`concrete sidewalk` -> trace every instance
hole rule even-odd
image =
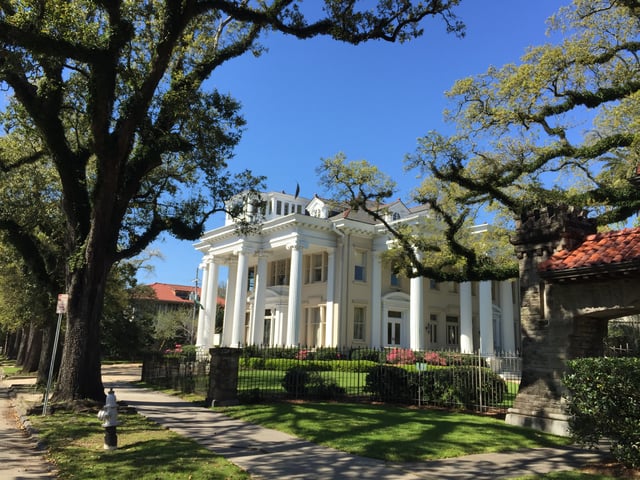
[[[36,438],[29,435],[27,431],[23,428],[20,416],[25,410],[24,396],[30,396],[29,400],[42,397],[29,392],[29,386],[33,384],[35,380],[31,378],[0,380],[0,479],[5,480],[32,480],[52,479],[56,478],[54,466],[47,462],[44,455],[45,451],[40,448]],[[24,389],[19,389],[22,385],[27,386],[26,393]],[[24,392],[17,395],[17,391]],[[16,387],[10,388],[14,383]]]
[[[104,372],[105,388],[113,387],[118,399],[135,408],[141,414],[181,435],[191,438],[215,453],[222,456],[247,471],[256,479],[353,479],[400,480],[430,479],[453,480],[510,478],[579,468],[589,463],[603,461],[607,456],[602,452],[573,448],[551,449],[537,449],[515,452],[477,455],[436,461],[396,464],[352,455],[308,442],[284,433],[233,419],[205,408],[199,407],[169,395],[134,387],[126,382],[131,381],[131,370],[118,373],[116,366],[110,373],[107,367]]]
[[[133,386],[130,382],[140,380],[140,365],[103,366],[103,381],[106,388],[114,388],[118,401],[133,407],[141,414],[181,435],[191,438],[215,453],[222,456],[247,471],[255,479],[276,479],[335,480],[348,479],[377,480],[412,480],[421,479],[458,480],[510,478],[579,468],[589,463],[601,461],[607,457],[604,453],[570,448],[558,449],[539,449],[506,453],[477,455],[436,461],[396,464],[352,455],[308,442],[284,433],[226,417],[209,409],[195,406],[176,397]],[[55,478],[55,474],[44,460],[41,452],[35,449],[35,442],[15,443],[24,438],[24,433],[0,424],[0,479]],[[21,410],[30,400],[18,389],[18,399],[0,398],[0,410],[9,408]],[[126,439],[120,436],[119,445],[125,449]]]

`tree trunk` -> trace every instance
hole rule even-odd
[[[42,329],[35,322],[31,322],[29,329],[29,334],[27,340],[26,351],[23,363],[22,371],[28,373],[37,371],[41,352],[42,342]]]
[[[17,345],[16,366],[21,366],[23,365],[26,352],[26,348],[28,337],[28,332],[27,328],[23,326],[19,330],[20,333],[19,338],[19,342]]]
[[[10,359],[16,359],[17,346],[19,343],[19,329],[17,331],[10,333],[7,343],[7,347],[5,355]]]
[[[104,388],[101,377],[101,361],[99,335],[99,326],[104,298],[106,279],[109,271],[104,265],[98,266],[93,262],[71,274],[64,346],[56,387],[53,397],[53,401],[70,402],[81,399],[90,399],[100,402],[104,402],[105,398]]]
[[[45,385],[47,384],[55,334],[56,323],[49,322],[43,329],[41,353],[38,366],[37,385]],[[54,378],[59,370],[59,366],[62,349],[61,347],[61,343],[59,342],[57,354],[57,359],[55,365]]]

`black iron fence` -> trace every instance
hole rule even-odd
[[[242,349],[238,372],[238,399],[245,403],[265,402],[288,399],[314,399],[319,400],[384,402],[410,405],[431,406],[503,413],[512,405],[520,382],[521,360],[519,356],[508,354],[463,354],[456,352],[420,352],[398,348],[373,349],[367,348],[286,348],[247,346]],[[158,355],[145,358],[142,379],[149,383],[206,397],[209,379],[209,355]]]
[[[155,352],[146,354],[143,359],[141,380],[150,384],[163,388],[171,389],[185,393],[206,396],[209,383],[210,358],[208,354],[198,354],[194,352],[164,354]]]
[[[604,355],[610,357],[636,357],[640,356],[640,321],[635,316],[621,319],[610,320],[608,324],[608,335],[604,341]]]

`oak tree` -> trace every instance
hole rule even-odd
[[[139,253],[163,231],[184,239],[195,239],[202,233],[204,221],[214,212],[225,209],[224,201],[237,193],[258,191],[262,181],[247,171],[231,175],[227,165],[244,125],[237,101],[213,88],[211,74],[230,60],[243,54],[263,52],[259,40],[266,31],[276,31],[303,39],[323,35],[354,44],[370,40],[404,41],[422,34],[423,19],[435,16],[442,18],[450,31],[461,33],[463,27],[452,11],[460,0],[383,0],[373,3],[342,0],[325,0],[321,13],[317,3],[288,0],[178,0],[150,1],[128,0],[4,0],[0,2],[0,80],[13,96],[11,121],[4,124],[10,135],[15,127],[31,132],[36,151],[16,160],[3,163],[2,174],[18,166],[34,164],[46,158],[55,166],[62,194],[61,203],[65,226],[64,251],[67,290],[70,296],[62,362],[54,396],[57,400],[70,401],[81,398],[104,399],[99,352],[100,321],[107,276],[114,263]]]
[[[509,261],[509,234],[520,215],[547,205],[563,205],[583,209],[601,226],[625,224],[640,211],[640,132],[640,2],[633,0],[575,0],[549,19],[549,43],[528,48],[519,63],[489,68],[484,73],[458,80],[447,93],[451,106],[443,113],[453,132],[447,135],[433,130],[420,139],[417,150],[406,158],[406,168],[417,173],[422,180],[411,196],[416,203],[429,207],[437,227],[390,231],[404,244],[398,255],[398,261],[410,275],[423,274],[440,280],[464,280],[501,279],[516,276],[518,272],[512,248]],[[370,188],[364,193],[352,189],[346,197],[367,209],[366,201],[386,192],[388,187]],[[485,221],[492,224],[485,234],[477,235],[471,226]],[[331,161],[320,168],[331,173]]]

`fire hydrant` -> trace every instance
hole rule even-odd
[[[104,407],[98,412],[98,419],[103,421],[102,427],[105,427],[104,446],[104,450],[115,450],[117,447],[117,436],[116,427],[118,423],[118,417],[116,397],[112,387],[108,393],[107,393]]]

